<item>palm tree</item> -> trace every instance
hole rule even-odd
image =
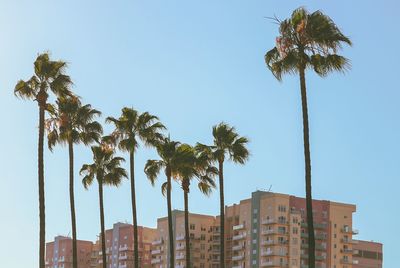
[[[139,144],[138,139],[140,139],[146,146],[155,146],[155,141],[161,137],[160,131],[166,128],[159,122],[157,117],[146,112],[141,114],[132,108],[122,108],[122,114],[118,119],[111,117],[106,118],[106,122],[113,123],[115,127],[115,129],[112,134],[118,146],[121,150],[129,153],[130,161],[131,196],[132,210],[134,233],[134,267],[139,268],[138,230],[137,223],[136,196],[135,186],[134,159],[135,152]]]
[[[223,170],[226,157],[235,163],[243,164],[248,160],[249,152],[247,148],[248,140],[246,137],[241,137],[236,131],[236,129],[223,122],[213,127],[212,133],[214,140],[213,145],[209,146],[198,143],[196,146],[196,150],[208,157],[218,164],[219,189],[220,191],[220,267],[225,268],[224,246],[225,238],[225,229],[224,222],[225,224],[224,183],[224,172]]]
[[[103,185],[109,185],[118,187],[121,183],[123,178],[127,176],[126,170],[121,167],[121,162],[124,162],[124,159],[120,157],[114,157],[114,152],[111,146],[104,143],[99,146],[92,146],[93,160],[93,164],[84,164],[79,173],[84,175],[82,182],[86,190],[92,184],[95,178],[96,178],[98,185],[99,202],[100,212],[101,234],[102,258],[103,264],[103,268],[107,268],[106,259],[105,229],[104,222],[103,190]]]
[[[156,148],[161,160],[148,160],[145,166],[144,171],[152,185],[154,186],[156,180],[161,170],[163,170],[166,176],[167,181],[162,184],[162,194],[167,197],[168,223],[169,251],[170,255],[169,263],[170,261],[170,267],[174,267],[174,238],[172,220],[172,215],[171,192],[172,187],[171,183],[171,179],[175,177],[176,172],[183,161],[185,156],[178,150],[180,143],[172,140],[168,137],[164,137],[156,144]]]
[[[194,148],[187,144],[183,144],[179,146],[178,150],[182,155],[182,163],[176,172],[176,176],[181,185],[184,195],[184,210],[185,232],[186,265],[185,267],[190,268],[191,266],[190,242],[189,227],[189,208],[188,199],[190,190],[190,186],[192,179],[197,178],[198,182],[198,187],[201,192],[207,196],[211,194],[212,189],[215,188],[214,176],[218,173],[217,169],[211,165],[211,160],[205,154],[197,153]]]
[[[78,268],[77,259],[77,241],[76,220],[75,211],[74,188],[74,144],[84,143],[82,144],[88,145],[94,142],[99,142],[102,134],[102,127],[98,122],[94,121],[95,117],[101,114],[98,110],[92,109],[90,104],[84,105],[83,106],[77,97],[62,97],[57,99],[55,106],[49,106],[50,118],[46,120],[46,126],[48,130],[48,145],[51,152],[55,144],[67,144],[69,153],[69,184],[70,206],[73,248],[73,268]]]
[[[315,245],[312,206],[311,171],[310,145],[309,138],[309,128],[305,72],[308,68],[312,69],[319,75],[323,77],[334,71],[344,72],[350,67],[348,59],[335,53],[341,48],[343,43],[350,45],[352,44],[349,38],[343,35],[332,19],[327,16],[320,11],[310,13],[303,8],[299,8],[292,13],[291,17],[282,21],[276,19],[280,26],[279,29],[280,35],[276,40],[276,46],[265,54],[265,60],[266,64],[276,78],[281,82],[283,74],[299,74],[300,78],[300,82],[303,122],[303,128],[305,167],[306,201],[308,234],[309,262],[309,268],[315,267]]]
[[[47,107],[47,100],[50,92],[54,93],[57,97],[71,95],[70,88],[72,82],[69,76],[64,73],[67,65],[64,61],[51,61],[48,53],[44,53],[38,55],[38,56],[34,63],[34,74],[28,81],[19,80],[16,85],[14,91],[15,95],[23,99],[35,100],[38,104],[39,110],[39,127],[38,150],[38,179],[39,201],[39,268],[45,268],[45,205],[44,182],[44,162],[43,155],[45,118],[45,114]]]

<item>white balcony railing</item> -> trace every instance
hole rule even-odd
[[[244,228],[245,227],[244,224],[241,224],[233,226],[233,230],[240,230]]]
[[[232,240],[236,241],[234,240],[240,240],[245,238],[247,236],[244,234],[238,234],[240,235],[236,235],[232,237]]]
[[[244,256],[242,255],[235,255],[237,256],[232,256],[232,261],[237,261],[245,259],[244,258]]]
[[[164,242],[163,241],[162,239],[157,239],[159,240],[154,240],[152,243],[152,245],[160,245]]]
[[[161,262],[161,259],[160,259],[156,258],[158,259],[153,259],[151,260],[151,264],[157,264]]]
[[[237,245],[236,245],[232,247],[233,252],[234,251],[238,251],[243,249],[243,245],[241,244]]]

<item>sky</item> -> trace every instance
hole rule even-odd
[[[287,76],[279,83],[266,68],[263,57],[274,45],[278,27],[265,17],[287,18],[296,7],[304,6],[311,11],[319,9],[329,15],[354,42],[354,47],[346,47],[340,52],[351,60],[352,68],[347,74],[332,74],[323,79],[308,71],[307,75],[314,198],[356,204],[358,209],[354,216],[354,227],[360,230],[359,239],[379,241],[384,244],[384,267],[395,267],[397,263],[399,209],[395,198],[400,187],[400,126],[399,55],[398,0],[350,2],[345,0],[331,1],[263,1],[213,0],[191,1],[174,0],[120,1],[30,1],[0,0],[0,143],[2,151],[0,155],[0,228],[3,232],[0,247],[0,258],[4,267],[30,267],[37,264],[38,254],[37,131],[39,111],[35,102],[18,100],[12,92],[18,79],[27,79],[33,74],[33,63],[38,53],[50,51],[53,59],[62,59],[69,63],[68,73],[74,81],[74,92],[103,113],[102,122],[106,116],[119,116],[122,107],[126,106],[156,114],[167,127],[172,139],[192,144],[197,142],[212,143],[211,126],[223,121],[235,126],[240,134],[249,138],[250,159],[244,167],[227,163],[225,170],[225,204],[231,204],[250,197],[252,191],[265,189],[300,196],[305,195],[301,112],[299,82],[297,76]],[[71,234],[68,195],[68,161],[66,148],[59,146],[51,153],[45,147],[46,221],[46,240],[50,241],[57,235]],[[147,159],[158,159],[155,150],[140,147],[136,158],[138,209],[138,224],[155,227],[157,218],[166,215],[166,202],[160,193],[163,175],[153,189],[142,171]],[[76,195],[78,239],[95,240],[100,228],[96,186],[86,191],[81,184],[81,177],[76,173]],[[131,222],[129,180],[119,188],[107,188],[104,195],[106,228],[118,221]],[[190,194],[190,210],[196,213],[218,215],[218,194],[217,190],[207,199],[194,188]],[[76,171],[85,163],[91,163],[90,148],[77,145],[75,160]],[[183,194],[178,185],[173,184],[173,208],[183,209]],[[104,126],[108,134],[112,126]]]

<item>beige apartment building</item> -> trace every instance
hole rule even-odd
[[[215,261],[214,257],[213,244],[210,238],[217,233],[215,226],[216,226],[216,218],[212,216],[189,213],[189,220],[192,268],[208,268]],[[152,267],[161,268],[167,268],[170,260],[168,237],[168,221],[167,217],[158,219],[157,224],[157,239],[154,240],[152,244]],[[175,255],[175,268],[181,268],[185,267],[186,260],[185,245],[184,211],[174,210],[172,213],[172,217],[174,237],[173,236]]]
[[[243,200],[236,204],[226,206],[225,225],[225,263],[228,268],[288,267],[293,268],[308,268],[308,247],[307,240],[308,236],[306,220],[306,208],[305,199],[289,195],[269,192],[258,191],[252,193],[251,198]],[[313,208],[316,245],[316,268],[351,268],[366,267],[360,259],[364,255],[357,255],[366,246],[353,237],[359,233],[353,226],[353,213],[357,210],[355,205],[322,200],[313,200]],[[219,268],[219,243],[220,235],[217,217],[195,214],[189,216],[193,268]],[[152,251],[152,267],[159,268],[166,268],[169,260],[167,218],[160,218],[157,226],[158,238],[153,242]],[[174,210],[173,217],[176,268],[185,268],[184,217],[183,212]],[[382,259],[382,255],[377,254],[378,258]]]
[[[133,244],[134,240],[133,231],[133,225],[124,223],[114,223],[113,228],[105,231],[106,246],[107,262],[107,266],[111,268],[134,268],[134,248]],[[144,268],[151,267],[151,244],[156,238],[157,231],[154,229],[141,226],[138,226],[138,237],[139,259],[140,267]],[[98,240],[96,244],[97,252],[92,253],[97,256],[97,267],[102,267],[102,263],[101,240]]]
[[[45,262],[46,268],[72,268],[72,240],[70,237],[58,236],[52,242],[46,243],[46,260]],[[92,256],[93,244],[91,241],[87,241],[77,240],[78,264],[78,268],[92,268]]]

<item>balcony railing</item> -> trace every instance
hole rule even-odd
[[[232,237],[232,241],[233,239],[234,241],[243,239],[247,236],[244,234],[238,234],[240,235],[236,235]]]
[[[271,224],[273,224],[277,222],[273,219],[263,219],[262,222],[262,224],[266,225]]]
[[[161,262],[161,259],[152,259],[151,262],[151,264],[157,264]]]
[[[244,227],[244,224],[238,224],[240,225],[236,225],[232,227],[234,231],[235,230],[239,230],[244,229],[245,225]]]
[[[185,235],[180,235],[176,237],[177,242],[178,241],[183,240],[185,239]]]
[[[163,243],[163,239],[159,239],[154,241],[153,240],[152,245],[161,245]]]
[[[151,253],[151,254],[156,255],[157,254],[161,254],[162,250],[160,249],[154,249],[156,250],[152,250]]]
[[[232,261],[237,261],[245,259],[244,258],[244,256],[242,255],[235,255],[237,256],[232,256]]]
[[[241,244],[237,245],[236,245],[232,247],[233,252],[234,251],[238,251],[243,249],[243,245]]]
[[[128,250],[128,246],[126,245],[122,246],[120,246],[119,249],[119,251],[123,251]],[[107,251],[107,253],[108,253],[108,252]]]
[[[181,260],[185,258],[185,255],[183,254],[178,255],[176,256],[176,260]]]
[[[178,245],[176,246],[176,250],[181,250],[185,249],[185,245],[183,243],[182,245]]]
[[[129,257],[127,255],[119,255],[119,260],[125,260]]]

